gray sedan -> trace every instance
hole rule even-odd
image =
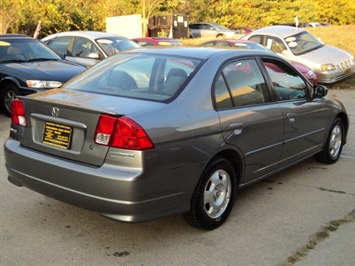
[[[355,74],[355,64],[354,57],[351,53],[329,45],[324,44],[323,42],[304,29],[287,26],[271,26],[256,30],[246,35],[241,37],[242,39],[254,41],[259,43],[289,60],[301,63],[309,67],[317,74],[318,82],[326,84],[336,82]]]
[[[18,186],[24,186],[43,194],[68,203],[95,211],[114,219],[129,222],[141,222],[183,212],[188,224],[207,230],[215,229],[225,222],[232,208],[238,190],[314,155],[320,162],[331,164],[338,160],[346,140],[349,123],[346,111],[340,102],[326,97],[327,89],[321,85],[313,88],[310,82],[287,61],[275,55],[263,51],[181,47],[177,48],[138,49],[123,52],[100,62],[66,84],[63,88],[14,99],[10,136],[4,143],[6,167],[10,182]]]

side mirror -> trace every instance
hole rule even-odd
[[[317,98],[321,98],[326,96],[328,92],[328,88],[326,86],[318,84],[314,86],[314,97]]]

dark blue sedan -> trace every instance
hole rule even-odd
[[[80,65],[75,64],[63,59],[55,52],[39,41],[25,35],[15,34],[0,35],[0,108],[6,115],[10,116],[11,106],[11,101],[19,95],[26,95],[55,88],[61,87],[63,83],[85,70],[86,68]]]

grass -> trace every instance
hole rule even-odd
[[[346,25],[342,26],[330,26],[311,28],[305,28],[314,35],[319,38],[325,43],[342,49],[350,52],[355,56],[355,25]],[[355,90],[355,75],[352,75],[351,77],[339,82],[332,84],[327,84],[328,88],[337,90],[342,89],[351,89]],[[211,39],[182,39],[180,40],[184,45],[195,46],[206,41]]]

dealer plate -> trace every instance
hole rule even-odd
[[[51,122],[46,122],[45,124],[42,143],[60,148],[65,149],[70,149],[71,140],[72,132],[72,127],[71,127],[64,125]]]

